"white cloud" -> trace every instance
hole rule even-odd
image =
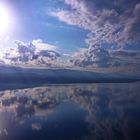
[[[91,45],[90,43],[94,44],[95,45],[104,42],[111,44],[109,43],[115,43],[120,46],[123,46],[124,44],[131,43],[136,41],[140,41],[140,37],[139,39],[140,33],[140,28],[139,26],[140,22],[140,18],[139,14],[140,10],[140,3],[136,0],[132,1],[128,3],[127,4],[125,0],[119,0],[118,3],[108,0],[96,0],[92,1],[86,0],[64,0],[65,4],[70,6],[71,8],[70,10],[64,9],[63,10],[59,9],[55,11],[54,10],[51,14],[56,17],[60,20],[70,25],[74,25],[87,30],[90,32],[94,33],[94,35],[90,33],[88,37],[90,41],[88,42],[89,44],[87,45]],[[121,12],[119,11],[121,8]]]
[[[10,49],[5,51],[5,53],[2,53],[1,57],[1,61],[5,62],[7,64],[13,64],[26,65],[33,66],[31,65],[42,66],[49,66],[53,65],[54,61],[56,61],[59,56],[60,58],[60,54],[54,49],[57,49],[57,47],[52,45],[47,44],[40,40],[35,40],[31,41],[34,43],[26,43],[16,40],[15,43],[18,46],[14,48],[10,48]]]
[[[46,43],[45,43],[40,39],[36,39],[38,40],[34,40],[33,39],[32,44],[36,46],[37,51],[44,50],[56,50],[59,48],[57,46]]]
[[[121,66],[132,65],[134,66],[135,64],[129,61],[130,60],[126,61],[117,60],[116,55],[114,56],[108,52],[111,50],[109,49],[104,50],[102,46],[104,44],[111,46],[112,44],[118,48],[118,46],[122,48],[123,47],[127,48],[126,45],[134,43],[138,40],[140,44],[140,13],[140,4],[138,0],[131,1],[128,3],[124,0],[118,0],[118,2],[107,0],[96,0],[92,1],[88,0],[64,0],[65,4],[70,6],[69,10],[67,9],[56,9],[58,10],[52,12],[51,15],[58,18],[59,20],[64,22],[67,24],[76,26],[89,31],[89,33],[87,36],[86,42],[88,47],[77,52],[73,55],[73,59],[70,61],[77,65],[85,67],[86,66],[97,67],[108,66],[106,67],[113,66]],[[127,55],[125,52],[123,58]],[[132,55],[133,54],[129,54],[128,55]]]
[[[90,47],[92,48],[82,49],[74,55],[73,59],[71,59],[71,61],[75,66],[86,67],[108,67],[109,65],[109,63],[111,59],[109,55],[108,51],[105,50],[97,47],[96,48]]]

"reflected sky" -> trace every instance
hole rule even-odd
[[[39,140],[47,139],[54,140],[96,140],[134,140],[139,137],[140,123],[139,119],[140,117],[140,97],[139,92],[140,90],[139,83],[127,83],[125,84],[102,84],[60,85],[56,85],[45,87],[39,87],[35,88],[10,90],[0,92],[0,140],[26,140],[30,139]]]

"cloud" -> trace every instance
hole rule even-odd
[[[44,42],[40,39],[36,39],[38,40],[34,40],[33,39],[32,44],[35,45],[38,51],[43,50],[56,50],[59,48],[57,46],[51,45],[47,43],[42,43]]]
[[[7,49],[5,53],[4,52],[2,57],[1,55],[1,61],[2,59],[5,63],[12,64],[17,64],[37,65],[51,66],[55,60],[57,60],[58,57],[60,57],[60,54],[54,50],[58,49],[56,48],[58,47],[49,44],[43,43],[42,40],[34,40],[30,43],[25,43],[17,40],[15,43],[18,46],[15,48],[10,48],[9,52]]]
[[[140,63],[139,61],[140,57],[140,53],[136,51],[131,52],[133,51],[119,50],[108,50],[101,48],[98,46],[94,47],[92,47],[81,49],[73,55],[71,59],[70,58],[70,62],[73,66],[93,69],[95,68],[99,70],[104,69],[105,71],[105,69],[109,71],[113,71],[122,72],[126,71],[127,72],[133,71],[138,72],[140,67],[139,68]]]
[[[119,50],[115,50],[117,51],[110,51],[110,55],[113,59],[117,60],[117,64],[116,62],[117,65],[119,61],[119,65],[124,66],[122,67],[127,67],[129,70],[129,66],[130,68],[133,67],[134,68],[135,66],[135,70],[139,71],[140,66],[139,68],[140,62],[139,63],[140,56],[140,52],[134,51]]]
[[[117,0],[119,1],[114,0],[110,1],[111,0],[92,0],[94,1],[88,0],[64,0],[64,3],[69,6],[69,9],[56,9],[58,10],[52,12],[51,15],[58,18],[59,20],[64,22],[67,24],[79,27],[88,31],[89,31],[86,41],[87,45],[87,48],[81,50],[74,55],[72,60],[70,61],[76,65],[83,66],[100,67],[117,66],[129,64],[129,61],[124,63],[119,60],[117,60],[115,53],[110,54],[110,52],[111,48],[107,49],[102,49],[106,46],[114,46],[118,51],[118,47],[127,49],[126,45],[134,47],[138,42],[140,44],[140,8],[140,4],[139,0]],[[129,55],[135,55],[125,52],[119,53],[124,56],[123,57],[123,58]],[[117,51],[116,54],[118,53]]]
[[[132,12],[132,17],[130,18],[128,18],[126,25],[124,29],[123,35],[124,33],[124,38],[126,41],[129,40],[133,42],[134,41],[140,41],[140,25],[139,27],[140,23],[140,13],[139,15],[140,11],[140,3],[136,4],[133,11]]]
[[[96,0],[92,1],[88,0],[64,0],[65,4],[69,5],[71,8],[71,10],[58,10],[54,12],[50,13],[56,17],[60,20],[70,25],[75,25],[84,29],[88,30],[94,34],[89,33],[91,35],[87,37],[92,41],[92,45],[95,44],[104,42],[111,43],[116,43],[120,45],[136,40],[138,41],[139,37],[139,33],[140,28],[139,26],[140,22],[140,18],[139,14],[140,10],[140,3],[138,3],[138,0],[131,1],[127,0],[120,0],[116,2],[115,0],[111,1],[107,0]],[[90,46],[90,42],[88,42]]]
[[[93,47],[86,49],[82,49],[80,52],[76,53],[75,54],[72,60],[71,61],[75,66],[88,67],[88,66],[97,67],[107,67],[109,66],[109,62],[111,58],[110,57],[108,51],[105,50],[101,48],[96,47],[96,48],[94,47]]]
[[[19,54],[23,54],[23,55],[27,53],[34,54],[34,53],[36,50],[36,45],[35,47],[32,43],[26,44],[20,41],[15,41],[15,43],[17,46],[18,47],[17,50]]]
[[[112,56],[119,57],[126,57],[124,58],[128,57],[132,57],[130,58],[134,57],[138,57],[140,54],[140,53],[133,51],[134,52],[130,51],[127,51],[120,50],[116,51],[112,51],[111,54]]]

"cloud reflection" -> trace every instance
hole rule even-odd
[[[81,131],[76,129],[77,134],[75,139],[82,139],[86,140],[95,139],[95,140],[102,139],[104,140],[109,139],[134,139],[138,134],[137,132],[140,126],[139,121],[140,113],[139,109],[140,109],[139,87],[139,83],[129,84],[108,84],[74,85],[69,85],[65,86],[61,85],[57,86],[39,87],[30,89],[10,90],[0,92],[0,130],[0,137],[11,135],[11,130],[10,125],[12,126],[14,131],[16,131],[17,126],[22,133],[24,127],[30,126],[31,131],[41,131],[42,133],[46,126],[52,123],[49,127],[50,130],[61,129],[58,131],[61,131],[63,125],[70,126],[74,129],[75,126],[80,122],[78,122],[81,118],[80,125],[87,130]],[[75,115],[73,117],[73,111],[75,111]],[[69,121],[76,122],[71,124]],[[79,115],[83,112],[83,115]],[[54,137],[54,139],[58,136]],[[9,140],[8,138],[5,140]]]

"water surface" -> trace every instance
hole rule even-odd
[[[136,140],[140,139],[140,92],[139,82],[135,83],[128,83],[100,84],[87,84],[65,85],[51,85],[44,87],[40,87],[24,89],[8,90],[0,92],[0,140],[66,140]]]

